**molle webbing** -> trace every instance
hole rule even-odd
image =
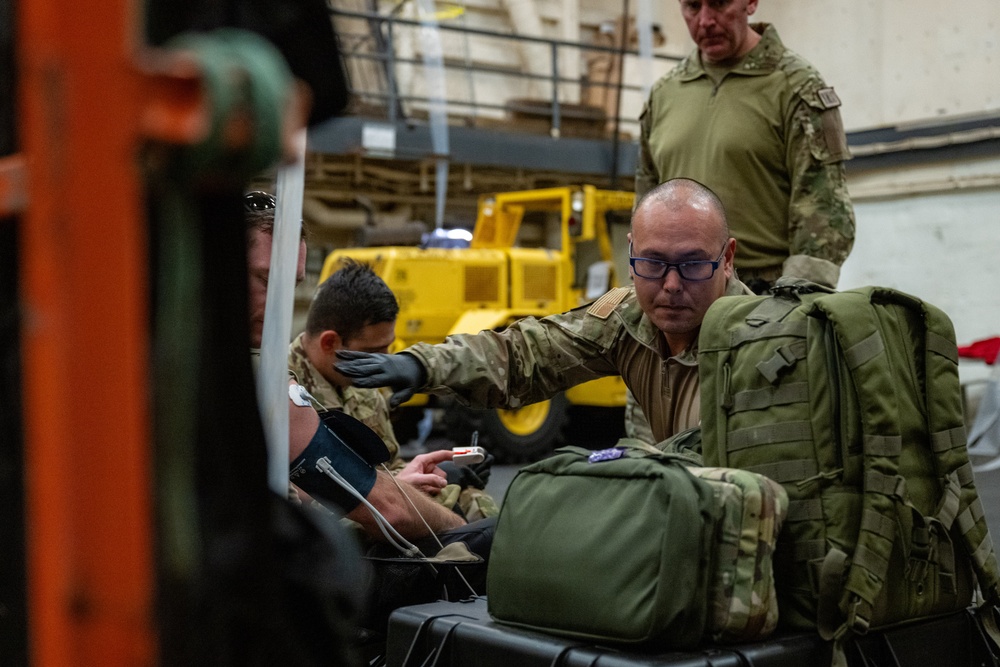
[[[806,421],[771,424],[747,428],[729,434],[727,450],[731,452],[754,446],[786,442],[803,441],[809,441],[812,436],[811,424]]]
[[[967,444],[966,430],[963,424],[940,432],[930,434],[930,440],[932,448],[935,453],[939,453],[958,448],[965,448]]]
[[[804,521],[821,521],[823,517],[822,501],[818,498],[807,499],[790,501],[788,514],[786,518],[787,522]]]
[[[884,288],[865,288],[838,293],[815,293],[809,285],[781,280],[770,297],[732,297],[718,300],[707,312],[699,339],[702,404],[702,443],[705,465],[738,467],[762,474],[786,486],[791,502],[775,556],[788,569],[784,581],[778,580],[783,620],[795,628],[824,626],[825,636],[842,638],[852,631],[863,633],[868,627],[961,608],[968,602],[970,563],[988,599],[1000,601],[996,557],[968,461],[953,327],[944,312],[913,297]],[[925,586],[927,576],[934,576],[937,585]]]
[[[928,351],[935,353],[944,357],[953,363],[957,365],[959,360],[956,344],[943,336],[933,331],[926,332],[926,344]]]
[[[765,464],[744,466],[744,469],[760,474],[784,485],[813,477],[818,473],[818,467],[814,458],[806,459],[783,461]]]
[[[797,337],[804,338],[806,334],[806,324],[804,320],[786,323],[778,322],[763,324],[757,327],[745,327],[731,332],[730,347],[736,348],[747,342],[765,339],[783,337]]]
[[[807,382],[796,382],[773,387],[766,387],[759,389],[742,391],[733,395],[731,413],[735,413],[750,410],[760,410],[771,406],[807,402],[809,398],[809,387]]]
[[[974,527],[977,522],[985,516],[984,508],[981,498],[976,498],[976,500],[971,504],[961,513],[956,518],[957,524],[961,533],[965,534]]]

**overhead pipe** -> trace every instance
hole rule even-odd
[[[436,162],[436,187],[435,228],[443,229],[444,209],[447,196],[450,146],[447,119],[446,87],[441,39],[433,0],[418,0],[418,5],[422,27],[419,31],[427,92],[429,100],[428,109],[432,147]]]

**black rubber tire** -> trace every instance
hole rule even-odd
[[[568,403],[563,394],[559,394],[548,402],[549,409],[542,422],[531,433],[515,433],[505,425],[503,416],[496,410],[475,410],[456,403],[445,412],[445,421],[448,437],[458,445],[469,445],[473,431],[479,431],[479,444],[493,454],[499,463],[518,463],[534,461],[544,457],[557,447],[562,445],[564,428],[567,421]]]

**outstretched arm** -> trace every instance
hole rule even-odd
[[[390,355],[340,351],[335,368],[359,387],[391,386],[396,392],[390,403],[396,405],[417,390],[452,394],[468,405],[479,408],[517,408],[549,398],[577,384],[620,372],[609,349],[614,343],[616,327],[609,327],[605,320],[587,316],[584,308],[540,319],[525,317],[500,332],[486,330],[474,335],[464,334],[449,336],[444,343],[434,345],[419,343],[398,354]]]
[[[465,521],[452,511],[435,502],[428,496],[404,481],[395,480],[387,473],[380,470],[374,486],[367,496],[367,500],[385,517],[394,528],[408,540],[412,541],[427,536],[432,532],[437,533],[464,525]],[[347,514],[348,518],[360,524],[369,537],[381,541],[384,537],[369,510],[363,505],[359,505]]]

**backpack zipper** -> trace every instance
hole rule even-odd
[[[839,455],[838,468],[844,471],[849,457],[849,446],[846,440],[845,411],[843,407],[842,375],[840,363],[841,357],[833,326],[825,317],[822,322],[822,333],[823,343],[826,355],[827,374],[831,400],[831,408],[835,413],[830,421],[833,432],[832,436],[835,447]]]

